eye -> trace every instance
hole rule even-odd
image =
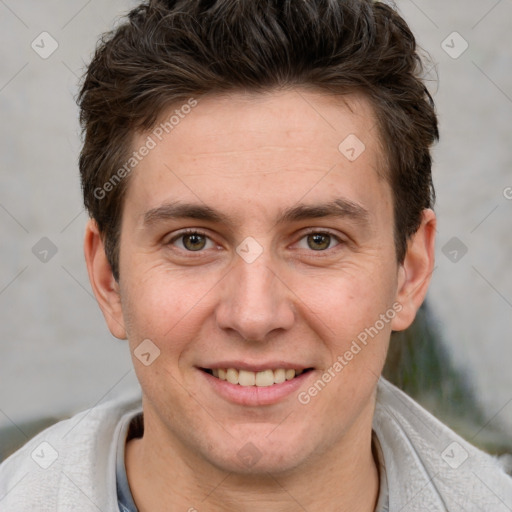
[[[197,252],[202,250],[206,248],[213,248],[214,244],[207,235],[201,232],[193,230],[189,230],[191,231],[183,232],[176,236],[169,241],[169,245],[176,245],[180,248],[190,252]],[[211,246],[207,247],[208,243]]]
[[[341,240],[336,236],[330,233],[326,232],[310,232],[302,238],[299,243],[299,248],[308,248],[314,251],[324,251],[332,248],[340,244]],[[333,242],[335,245],[333,246]]]

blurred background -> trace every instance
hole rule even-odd
[[[0,427],[0,460],[52,421],[138,388],[126,344],[111,337],[90,289],[82,253],[82,238],[87,215],[83,212],[77,164],[80,142],[76,97],[78,81],[93,52],[98,37],[138,2],[125,0],[23,0],[0,0],[0,156]],[[440,118],[441,141],[434,150],[434,180],[437,192],[438,235],[436,267],[426,305],[410,331],[394,337],[385,374],[473,443],[497,454],[512,450],[512,275],[509,266],[512,259],[512,0],[398,0],[396,5],[416,35],[419,45],[431,55],[433,63],[425,68]]]

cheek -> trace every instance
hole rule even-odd
[[[153,267],[133,273],[133,277],[125,282],[122,292],[126,299],[123,303],[123,310],[128,316],[129,333],[140,336],[153,337],[158,340],[173,337],[173,333],[181,332],[186,328],[190,328],[191,320],[203,311],[207,300],[208,292],[214,284],[214,280],[202,279],[188,272],[185,276],[183,272],[165,269],[163,265],[157,265]]]
[[[392,274],[376,266],[374,270],[368,270],[368,266],[362,267],[354,265],[324,276],[318,276],[313,280],[297,278],[295,292],[304,304],[303,313],[312,320],[317,317],[316,325],[326,334],[327,339],[332,339],[334,343],[343,344],[349,338],[355,337],[366,328],[371,326],[384,314],[392,308],[396,292],[396,284]]]
[[[123,310],[134,367],[139,381],[148,399],[157,401],[171,398],[168,389],[172,389],[173,400],[185,400],[187,396],[182,394],[182,386],[175,383],[186,383],[190,364],[197,355],[197,340],[202,339],[201,332],[212,310],[211,301],[213,294],[209,293],[216,282],[210,283],[208,279],[198,279],[191,276],[186,277],[175,272],[159,272],[155,270],[140,279],[135,279],[130,283],[125,283]],[[150,365],[146,365],[136,357],[144,340],[151,340],[151,350],[158,355]]]

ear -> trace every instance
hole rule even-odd
[[[431,209],[424,209],[420,227],[408,242],[407,251],[404,261],[399,268],[398,277],[398,283],[396,301],[400,303],[402,307],[393,320],[391,326],[393,330],[398,331],[406,329],[413,321],[417,312],[424,300],[434,268],[435,254],[436,215]]]
[[[119,289],[119,285],[114,278],[111,267],[107,259],[102,238],[95,220],[90,219],[86,227],[84,243],[84,253],[90,282],[93,291],[104,316],[109,329],[113,336],[120,339],[127,339],[122,310]]]

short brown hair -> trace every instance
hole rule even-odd
[[[409,238],[420,226],[422,209],[431,207],[434,200],[434,189],[432,184],[430,147],[438,138],[437,120],[432,99],[422,79],[423,68],[414,37],[404,20],[387,4],[371,0],[155,0],[140,5],[130,12],[127,20],[113,31],[103,36],[85,75],[79,97],[80,117],[84,135],[84,142],[79,161],[85,206],[96,221],[104,239],[107,256],[115,278],[119,278],[119,242],[123,200],[129,179],[124,172],[118,183],[112,181],[130,156],[134,134],[152,130],[165,108],[210,93],[221,93],[238,90],[264,92],[277,88],[301,86],[311,87],[332,95],[361,92],[370,100],[376,115],[387,167],[384,171],[393,191],[396,253],[399,263],[404,259]]]

